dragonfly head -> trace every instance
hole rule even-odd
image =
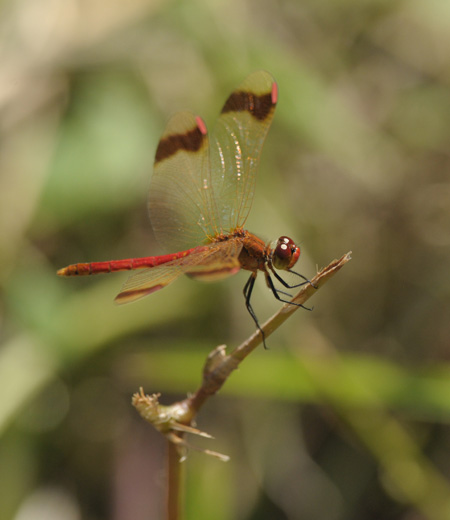
[[[293,240],[286,236],[283,236],[278,239],[272,251],[272,256],[271,258],[273,266],[277,269],[284,270],[289,270],[294,266],[298,259],[300,255],[300,249],[293,241]]]

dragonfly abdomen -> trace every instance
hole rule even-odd
[[[195,250],[200,248],[193,248],[188,250],[172,254],[149,257],[127,259],[88,263],[79,263],[70,265],[57,271],[58,276],[81,276],[90,275],[120,271],[142,269],[155,267],[187,256]]]

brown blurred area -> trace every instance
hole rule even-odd
[[[253,354],[198,417],[198,426],[216,438],[203,446],[232,456],[227,465],[194,452],[187,459],[186,519],[443,520],[450,518],[450,295],[450,6],[445,2],[268,0],[243,2],[169,1],[12,0],[1,3],[0,26],[0,518],[22,520],[39,518],[139,520],[162,518],[164,441],[131,410],[130,396],[142,385],[147,393],[161,391],[167,404],[196,389],[207,353],[221,343],[233,348],[254,331],[243,301],[244,273],[217,284],[203,284],[186,279],[133,305],[118,307],[112,303],[126,274],[67,280],[56,277],[56,270],[70,263],[160,254],[147,217],[147,194],[157,142],[171,113],[188,108],[202,115],[210,128],[229,92],[252,71],[266,68],[279,82],[279,104],[264,148],[248,229],[268,240],[285,234],[295,239],[303,250],[297,269],[307,277],[351,249],[353,260],[310,301],[313,312],[299,311],[268,341],[270,349]],[[280,307],[260,280],[255,289],[254,307],[262,322]]]

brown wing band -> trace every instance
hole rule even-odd
[[[274,105],[272,101],[272,93],[269,93],[261,95],[256,95],[250,92],[239,91],[231,94],[227,100],[222,110],[222,113],[232,112],[234,111],[238,112],[247,111],[258,120],[262,121],[266,119],[273,109]]]
[[[194,129],[185,133],[170,135],[160,140],[155,157],[155,163],[156,163],[170,157],[180,150],[194,152],[198,151],[201,147],[205,136],[197,126]]]

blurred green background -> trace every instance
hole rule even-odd
[[[19,0],[2,2],[0,25],[0,285],[0,518],[5,519],[162,519],[164,441],[130,407],[130,396],[142,385],[147,393],[162,391],[162,402],[171,403],[197,387],[206,354],[222,342],[233,348],[255,330],[242,299],[245,272],[220,283],[204,284],[185,279],[138,303],[117,308],[112,302],[127,274],[81,279],[58,279],[56,269],[70,263],[160,254],[148,221],[146,203],[154,152],[166,121],[174,111],[189,108],[202,115],[210,128],[227,96],[250,72],[262,68],[271,72],[279,84],[279,103],[261,161],[255,199],[247,228],[266,239],[291,235],[303,249],[298,269],[307,276],[352,249],[353,260],[310,301],[314,312],[299,311],[267,341],[271,350],[254,352],[198,417],[198,427],[217,437],[211,441],[192,439],[192,443],[231,455],[229,464],[192,452],[187,461],[186,519],[450,520],[450,295],[450,3],[441,1],[321,0],[185,1]],[[260,279],[254,293],[254,307],[262,322],[280,307]]]

